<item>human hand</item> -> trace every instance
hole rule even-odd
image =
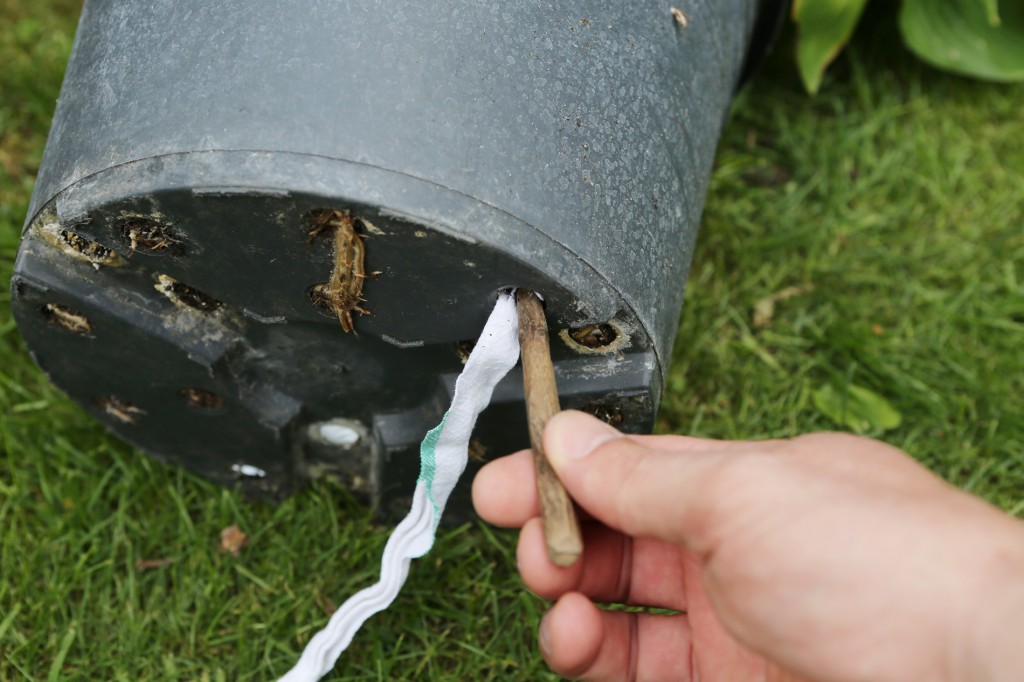
[[[780,441],[726,442],[675,436],[625,436],[582,412],[563,412],[551,420],[544,434],[544,446],[565,487],[584,512],[584,555],[571,567],[562,569],[548,562],[540,523],[531,456],[527,450],[489,463],[474,480],[473,497],[478,513],[492,524],[521,527],[517,564],[526,585],[539,596],[559,600],[541,622],[540,646],[547,663],[561,675],[588,680],[700,680],[704,682],[744,682],[748,680],[886,681],[1021,680],[1024,671],[1024,525],[947,484],[895,448],[873,440],[840,434],[815,434]],[[597,609],[595,601],[680,610],[671,616]]]

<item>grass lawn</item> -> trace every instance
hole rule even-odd
[[[804,95],[788,62],[789,44],[739,97],[720,149],[658,429],[733,439],[778,436],[840,427],[819,411],[812,396],[821,386],[855,384],[883,396],[902,416],[902,424],[882,435],[955,484],[1024,517],[1024,87],[975,83],[931,70],[904,53],[891,33],[892,17],[882,13],[865,26],[815,98]],[[0,307],[0,680],[268,680],[288,669],[309,637],[343,598],[374,580],[387,532],[337,488],[322,482],[276,508],[248,504],[235,494],[148,459],[115,440],[50,385],[32,363],[10,317],[7,282],[77,19],[78,3],[68,0],[0,0]],[[522,589],[514,570],[514,535],[475,524],[442,532],[432,554],[414,565],[409,582],[393,609],[369,621],[329,679],[551,679],[536,651],[533,634],[545,604]],[[219,531],[233,522],[248,532],[252,543],[237,559],[216,550]],[[767,325],[752,324],[757,301],[791,287]],[[138,568],[146,560],[171,560],[160,567]]]

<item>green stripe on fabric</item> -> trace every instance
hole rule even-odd
[[[436,448],[444,426],[448,417],[447,411],[439,424],[428,432],[421,444],[420,451],[420,471],[417,482],[424,482],[428,497],[433,508],[436,524],[440,517],[441,511],[433,496],[433,486],[436,469]]]

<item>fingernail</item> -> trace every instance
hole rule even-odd
[[[590,415],[581,412],[569,410],[559,413],[549,421],[545,431],[545,439],[546,453],[550,461],[555,464],[559,461],[579,460],[588,456],[602,444],[622,436],[620,432]]]
[[[550,641],[548,621],[549,619],[546,614],[542,619],[539,627],[538,640],[542,653],[546,656],[550,654]]]

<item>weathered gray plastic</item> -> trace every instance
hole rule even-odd
[[[649,430],[659,402],[716,144],[755,24],[757,0],[680,0],[684,27],[665,2],[382,2],[218,0],[133,3],[87,0],[35,190],[13,284],[15,317],[38,361],[58,385],[138,446],[226,483],[238,478],[253,492],[275,497],[320,471],[346,471],[349,483],[374,497],[402,487],[416,468],[415,442],[439,419],[460,365],[453,345],[476,336],[500,288],[522,285],[544,292],[564,404],[596,410],[626,429]],[[327,207],[357,215],[369,273],[362,292],[372,316],[355,314],[355,334],[309,303],[310,287],[329,278],[333,261],[328,240],[309,240],[304,215]],[[489,457],[526,444],[519,377],[509,377],[481,422],[479,449]],[[164,226],[176,238],[175,248],[149,252],[132,248],[124,225],[140,219]],[[216,313],[183,307],[157,292],[163,274],[221,302]],[[118,267],[74,258],[53,239],[79,235],[121,255]],[[571,342],[567,330],[607,322],[616,342],[593,350]],[[357,445],[339,448],[309,434],[334,419],[363,434]],[[218,393],[224,404],[200,416],[181,406],[180,389],[191,387]],[[91,332],[75,334],[53,323],[54,303],[87,317]],[[126,422],[106,409],[112,395],[141,410]],[[250,463],[265,475],[239,474]]]

